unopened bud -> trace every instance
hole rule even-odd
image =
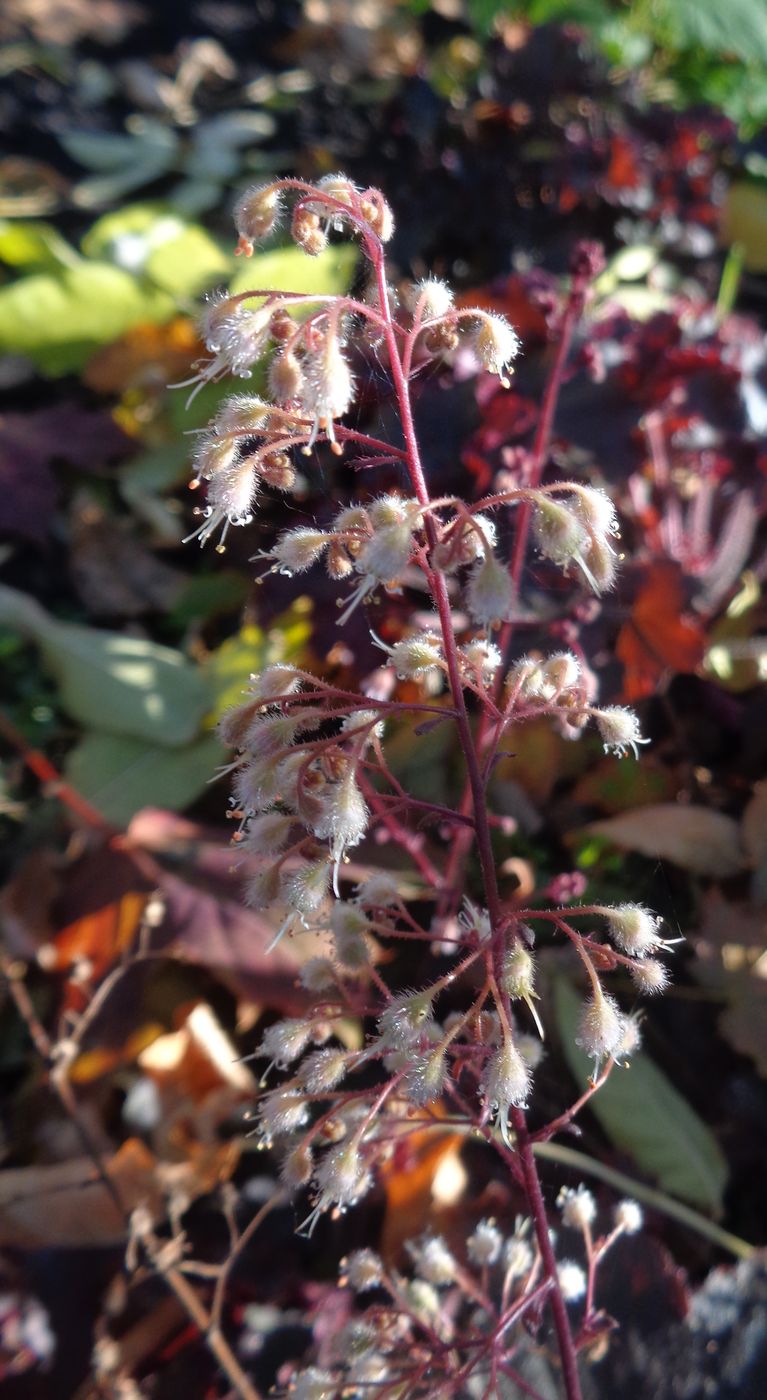
[[[465,591],[465,602],[472,619],[477,625],[487,628],[497,622],[507,620],[510,615],[513,595],[513,585],[508,569],[498,561],[492,552],[488,552],[485,557],[477,562],[472,569]]]
[[[484,369],[499,376],[503,382],[507,368],[519,353],[520,343],[516,334],[504,317],[494,313],[483,313],[474,338],[474,349]]]
[[[575,512],[544,494],[534,496],[533,531],[536,544],[541,554],[561,566],[567,566],[581,550],[586,542],[585,531]]]
[[[426,673],[442,666],[444,661],[440,639],[436,634],[426,633],[421,636],[404,639],[394,644],[390,649],[391,660],[400,679],[415,679],[423,677]]]
[[[281,572],[289,576],[307,571],[321,556],[328,543],[327,536],[321,531],[306,526],[295,530],[285,531],[276,542],[273,549],[268,557],[274,558]]]
[[[291,224],[291,235],[298,246],[311,256],[317,256],[324,251],[328,243],[328,236],[322,227],[320,217],[306,207],[296,207]]]
[[[528,999],[534,996],[534,976],[535,970],[533,956],[518,938],[507,952],[504,961],[500,985],[512,1000]]]
[[[378,1287],[383,1277],[383,1264],[380,1256],[371,1249],[366,1249],[357,1250],[342,1261],[342,1268],[350,1286],[356,1292],[363,1292]]]
[[[296,355],[290,349],[273,357],[269,371],[269,387],[272,396],[278,404],[287,404],[300,398],[304,380],[302,365]]]
[[[253,244],[267,237],[275,227],[281,214],[281,193],[278,185],[272,184],[253,187],[245,192],[236,205],[234,212],[234,223],[239,236],[238,252],[250,256],[253,251]]]
[[[392,237],[394,230],[394,217],[390,207],[379,190],[371,188],[365,191],[361,198],[361,209],[363,216],[382,242],[388,242]]]
[[[583,1230],[588,1227],[594,1222],[596,1215],[596,1203],[593,1195],[583,1185],[576,1188],[565,1188],[561,1191],[557,1202],[562,1213],[563,1223],[569,1227]]]
[[[667,988],[670,979],[667,967],[657,959],[646,958],[632,964],[629,970],[633,981],[639,991],[647,995],[653,995],[661,993]]]
[[[404,297],[405,306],[413,314],[420,305],[422,321],[427,321],[444,316],[453,308],[454,302],[453,292],[447,283],[434,277],[429,277],[411,285]]]

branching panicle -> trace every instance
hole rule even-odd
[[[349,1256],[343,1277],[358,1294],[374,1289],[385,1299],[367,1314],[364,1353],[349,1353],[293,1377],[291,1397],[404,1391],[410,1374],[430,1377],[406,1393],[460,1395],[473,1372],[479,1385],[491,1362],[511,1375],[522,1326],[538,1327],[542,1308],[551,1306],[567,1400],[579,1400],[577,1349],[593,1342],[601,1324],[593,1304],[593,1271],[613,1239],[642,1223],[633,1204],[625,1201],[605,1239],[594,1241],[597,1204],[584,1188],[561,1197],[562,1219],[584,1236],[584,1261],[555,1257],[526,1119],[545,1036],[536,989],[545,961],[537,951],[544,935],[569,941],[588,984],[576,1036],[600,1080],[623,1065],[639,1041],[639,1018],[627,1015],[604,982],[615,970],[649,995],[663,989],[667,977],[659,919],[639,904],[524,910],[501,902],[492,833],[514,826],[490,811],[495,761],[516,726],[544,716],[573,739],[592,722],[606,750],[620,756],[646,742],[631,709],[594,704],[596,684],[577,647],[521,655],[514,646],[529,529],[536,553],[567,574],[569,589],[609,590],[618,565],[616,512],[606,492],[578,481],[543,483],[546,435],[538,442],[538,469],[519,484],[473,503],[429,491],[413,423],[409,379],[417,364],[466,344],[480,370],[506,380],[521,346],[512,328],[499,313],[457,307],[447,283],[427,277],[392,296],[382,254],[394,222],[383,195],[335,173],[314,184],[278,179],[245,193],[235,210],[240,252],[246,255],[283,219],[299,247],[316,256],[335,232],[358,239],[372,276],[364,298],[256,290],[210,302],[201,329],[210,358],[199,367],[198,384],[228,373],[245,378],[268,356],[268,398],[238,395],[226,400],[196,449],[194,481],[208,492],[200,541],[250,522],[263,489],[294,490],[297,461],[320,447],[364,452],[366,494],[310,522],[287,528],[258,556],[270,571],[294,577],[322,565],[339,590],[339,622],[383,594],[428,596],[428,614],[388,623],[374,636],[390,680],[362,695],[285,664],[253,676],[250,693],[220,724],[221,737],[235,750],[233,786],[238,845],[250,863],[246,899],[273,918],[277,939],[303,929],[318,941],[300,976],[315,1008],[267,1028],[260,1049],[270,1086],[259,1104],[260,1133],[280,1153],[285,1189],[308,1190],[312,1205],[303,1228],[309,1232],[321,1214],[343,1212],[363,1198],[403,1140],[449,1117],[485,1142],[526,1193],[530,1217],[512,1228],[490,1219],[479,1222],[460,1257],[434,1234],[408,1244],[412,1276],[391,1273],[370,1249]],[[466,773],[466,796],[453,809],[410,796],[388,765],[387,750],[409,714],[417,732],[451,722]],[[369,437],[344,422],[356,399],[355,366],[372,342],[390,375],[404,447]],[[402,847],[410,865],[350,878],[349,853],[375,834]],[[570,327],[584,303],[593,252],[574,272],[567,314]],[[391,976],[415,943],[426,980],[408,988]],[[398,487],[376,482],[375,459],[402,467]],[[547,401],[548,432],[564,363],[565,345]],[[366,1037],[350,1050],[348,1018],[365,1023]],[[551,1137],[567,1114],[536,1134]]]

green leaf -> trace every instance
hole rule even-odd
[[[150,202],[130,205],[97,220],[82,241],[83,251],[90,257],[109,260],[129,271],[142,273],[158,286],[179,298],[195,297],[208,286],[226,280],[234,261],[204,229],[179,217],[175,209],[166,204]]]
[[[238,633],[224,642],[208,659],[207,673],[214,696],[213,709],[208,722],[215,723],[229,709],[243,702],[251,674],[279,661],[302,663],[311,635],[311,599],[302,596],[296,599],[288,610],[277,618],[267,633],[255,623],[246,623]]]
[[[767,63],[767,9],[762,0],[729,0],[725,6],[718,0],[661,0],[656,0],[655,17],[657,22],[666,23],[680,47],[699,47],[711,53],[722,55],[734,54],[746,64]]]
[[[121,827],[126,826],[137,812],[148,806],[159,806],[171,811],[183,811],[202,793],[226,758],[225,750],[215,736],[207,735],[179,748],[173,749],[147,743],[140,739],[101,733],[90,733],[69,754],[65,768],[66,779],[113,824]]]
[[[322,294],[336,294],[346,292],[350,287],[359,255],[357,247],[351,244],[333,244],[317,257],[310,257],[297,247],[292,245],[258,254],[253,258],[240,261],[230,283],[232,293],[244,292],[250,289],[280,290]]]
[[[651,1176],[669,1193],[719,1213],[728,1173],[726,1160],[712,1133],[648,1055],[640,1050],[625,1068],[615,1067],[607,1081],[588,1104],[615,1146],[631,1154],[638,1167]],[[575,1044],[581,1001],[571,983],[561,976],[554,979],[555,1013],[565,1058],[581,1091],[588,1087],[593,1063]]]
[[[59,267],[76,265],[79,260],[78,254],[61,236],[53,225],[40,221],[0,219],[0,260],[9,266],[27,269],[36,268],[49,269]]]
[[[124,270],[106,263],[84,261],[77,266],[26,276],[0,289],[0,351],[26,355],[44,373],[54,376],[80,369],[99,346],[110,343],[142,320],[160,323],[169,319],[175,310],[174,300],[165,292],[140,282]]]
[[[53,673],[58,684],[60,704],[82,726],[175,747],[186,744],[195,735],[210,704],[210,691],[203,673],[179,652],[144,639],[55,620],[30,598],[10,588],[0,587],[0,624],[30,636],[39,647],[46,667]]]

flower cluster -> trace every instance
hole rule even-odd
[[[659,919],[638,903],[529,909],[500,899],[494,842],[510,825],[491,811],[495,761],[517,724],[546,716],[570,739],[593,723],[608,754],[637,754],[645,740],[633,710],[597,703],[597,683],[569,631],[567,650],[519,652],[521,555],[530,530],[537,553],[598,594],[612,587],[618,563],[616,513],[606,492],[577,480],[547,484],[543,471],[475,503],[430,493],[413,426],[408,379],[421,361],[470,347],[479,371],[506,379],[520,345],[505,318],[484,309],[457,307],[446,283],[428,277],[395,294],[387,284],[382,245],[392,233],[392,216],[382,196],[335,174],[315,184],[277,180],[245,193],[236,210],[239,251],[247,255],[290,211],[290,236],[313,256],[336,230],[358,239],[373,276],[360,297],[255,291],[210,302],[200,330],[209,356],[199,367],[197,384],[230,373],[245,379],[266,358],[266,394],[228,397],[196,446],[194,480],[208,495],[198,539],[249,523],[262,487],[290,492],[298,486],[298,461],[320,445],[361,452],[369,488],[282,533],[257,556],[267,573],[301,576],[320,563],[341,590],[339,624],[375,599],[418,588],[419,612],[402,623],[403,606],[372,635],[389,669],[364,695],[292,664],[272,665],[251,678],[250,690],[220,724],[221,737],[232,749],[233,814],[249,904],[273,920],[277,939],[301,929],[316,937],[316,950],[300,968],[307,1011],[266,1027],[257,1053],[266,1062],[256,1130],[278,1159],[285,1187],[308,1196],[307,1231],[322,1213],[340,1214],[361,1200],[409,1135],[451,1117],[469,1126],[528,1195],[531,1215],[507,1237],[489,1219],[478,1224],[460,1261],[438,1236],[409,1242],[412,1278],[394,1274],[368,1249],[350,1258],[347,1274],[354,1291],[378,1290],[384,1301],[351,1325],[336,1366],[305,1369],[292,1382],[293,1397],[365,1394],[407,1383],[409,1395],[453,1394],[451,1378],[496,1363],[513,1379],[518,1323],[533,1324],[550,1297],[562,1357],[576,1349],[564,1305],[586,1298],[581,1346],[594,1337],[593,1272],[609,1243],[633,1227],[629,1205],[604,1240],[593,1242],[594,1202],[583,1189],[563,1201],[564,1224],[581,1228],[587,1264],[554,1260],[545,1211],[529,1184],[537,1170],[525,1118],[544,1048],[538,947],[550,935],[569,941],[587,985],[575,1038],[595,1063],[591,1091],[627,1061],[640,1042],[639,1017],[621,1008],[622,989],[658,993],[667,981]],[[466,773],[466,792],[450,806],[411,797],[391,766],[390,736],[414,720],[417,735],[451,722]],[[343,422],[355,398],[356,364],[371,343],[390,373],[405,445],[396,447]],[[371,834],[403,851],[409,864],[366,873],[350,869],[349,851],[372,854]],[[475,1339],[472,1366],[457,1341],[465,1323]],[[545,1140],[568,1118],[567,1113],[538,1132]],[[382,490],[374,475],[377,463],[389,469]],[[408,986],[404,952],[416,952]]]
[[[340,1282],[354,1294],[359,1308],[325,1348],[324,1365],[310,1364],[294,1372],[285,1395],[292,1400],[333,1400],[340,1395],[363,1398],[380,1392],[419,1397],[459,1394],[467,1354],[473,1356],[472,1377],[476,1394],[488,1393],[494,1376],[525,1380],[527,1368],[527,1329],[531,1313],[542,1303],[548,1289],[544,1263],[527,1219],[519,1218],[509,1231],[494,1218],[482,1218],[468,1237],[459,1258],[444,1237],[429,1232],[407,1243],[408,1271],[391,1268],[373,1249],[361,1248],[342,1260]],[[583,1241],[583,1264],[563,1254],[556,1264],[558,1285],[565,1301],[591,1342],[611,1328],[610,1320],[594,1306],[594,1290],[598,1267],[619,1238],[641,1228],[642,1212],[634,1201],[621,1201],[613,1212],[611,1229],[599,1239],[593,1236],[598,1204],[584,1186],[562,1193],[559,1202],[563,1226],[579,1232]]]

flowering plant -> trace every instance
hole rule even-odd
[[[583,1187],[561,1199],[564,1221],[582,1231],[586,1266],[556,1258],[533,1148],[553,1136],[639,1042],[639,1018],[625,1013],[602,979],[620,966],[645,994],[661,991],[667,980],[658,918],[640,904],[562,908],[510,906],[501,898],[493,841],[505,818],[488,810],[488,786],[502,744],[517,725],[544,715],[572,740],[593,722],[607,751],[622,755],[646,742],[632,710],[596,704],[595,681],[576,645],[551,655],[515,655],[523,567],[529,545],[581,588],[609,590],[618,567],[616,515],[608,495],[588,483],[543,480],[554,407],[569,344],[599,264],[599,249],[583,244],[575,253],[556,357],[531,458],[505,488],[475,503],[432,492],[420,455],[410,395],[411,376],[428,360],[467,347],[482,369],[504,381],[520,348],[514,329],[495,312],[457,307],[446,283],[429,277],[406,289],[400,306],[387,278],[383,249],[394,223],[384,196],[335,174],[313,185],[287,178],[248,191],[237,205],[238,252],[249,255],[291,208],[291,237],[311,256],[323,250],[333,229],[358,238],[369,277],[361,296],[314,296],[256,289],[210,302],[202,330],[210,358],[199,366],[198,384],[231,373],[244,378],[268,355],[268,396],[238,394],[225,400],[196,450],[194,484],[207,488],[199,541],[250,522],[262,486],[290,493],[297,480],[296,458],[327,442],[335,455],[354,450],[371,486],[321,524],[284,529],[260,558],[268,571],[300,576],[322,562],[341,594],[339,626],[377,594],[425,587],[433,609],[427,627],[411,625],[383,649],[389,684],[356,694],[296,666],[279,663],[253,676],[249,694],[221,723],[222,738],[231,746],[237,844],[261,862],[245,894],[254,909],[281,911],[275,941],[301,928],[317,930],[318,952],[301,970],[311,1009],[267,1028],[259,1051],[281,1081],[262,1095],[258,1110],[261,1137],[280,1154],[285,1185],[309,1193],[308,1232],[323,1213],[342,1213],[362,1199],[405,1135],[448,1122],[476,1135],[497,1153],[527,1202],[527,1214],[506,1238],[493,1220],[479,1222],[461,1262],[441,1238],[430,1235],[409,1244],[412,1277],[400,1276],[366,1248],[348,1259],[345,1276],[356,1293],[374,1289],[381,1300],[359,1319],[330,1367],[309,1366],[290,1383],[293,1396],[494,1394],[501,1375],[535,1393],[517,1369],[525,1338],[551,1309],[565,1396],[580,1396],[577,1353],[610,1324],[594,1307],[595,1266],[618,1235],[639,1228],[638,1206],[619,1204],[612,1231],[594,1241],[595,1201]],[[593,1085],[578,1103],[532,1132],[527,1119],[544,1030],[536,1005],[536,933],[546,929],[570,940],[589,980],[576,1040],[594,1061]],[[417,799],[405,790],[386,761],[387,722],[406,716],[419,734],[452,723],[465,765],[466,788],[454,809]],[[402,446],[365,434],[344,421],[355,400],[355,359],[372,346],[386,362],[401,428]],[[377,870],[349,885],[347,853],[378,827],[403,848],[415,868],[404,886],[400,872]],[[437,971],[416,989],[382,971],[387,950],[414,944],[430,952]],[[351,1014],[370,1028],[362,1047],[350,1049],[338,1031]],[[375,490],[375,469],[398,467],[397,489]],[[425,821],[439,833],[428,854],[415,828]]]

